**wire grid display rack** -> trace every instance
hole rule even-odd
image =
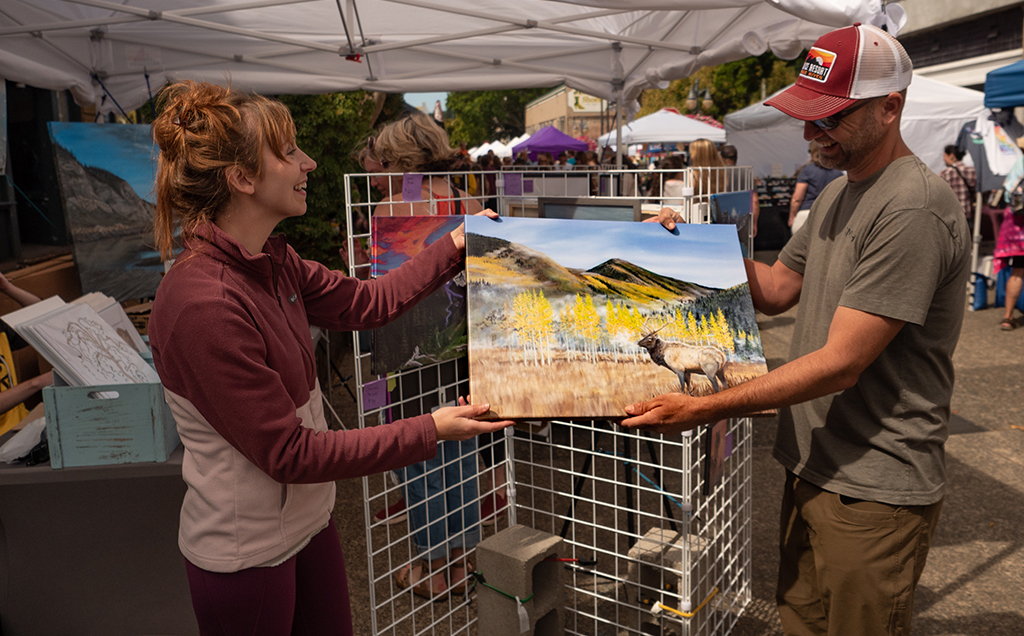
[[[478,630],[474,586],[458,559],[434,573],[454,591],[425,598],[402,584],[409,568],[424,565],[417,542],[436,549],[428,557],[458,555],[458,546],[465,546],[472,567],[475,542],[518,523],[564,538],[566,633],[585,635],[675,634],[679,636],[727,634],[751,599],[751,420],[728,420],[721,476],[708,479],[711,427],[701,427],[686,435],[665,436],[627,430],[607,421],[529,422],[456,448],[450,442],[418,473],[395,472],[363,478],[372,624],[374,634],[476,634]],[[750,168],[690,169],[674,172],[641,170],[553,171],[527,170],[494,174],[492,191],[460,198],[460,211],[489,206],[505,216],[535,216],[538,198],[580,199],[595,196],[640,204],[649,215],[668,205],[690,224],[711,222],[711,194],[753,190]],[[359,427],[377,426],[429,412],[468,394],[467,358],[408,368],[382,377],[370,373],[370,332],[353,333]],[[367,193],[372,179],[402,182],[402,175],[348,175],[346,179],[347,234],[351,276],[369,277],[370,264],[357,256],[369,235],[365,221],[373,215],[432,214],[449,191],[442,184],[467,185],[470,173],[424,174],[423,202],[399,204],[355,202],[351,194],[358,179]],[[404,499],[415,483],[433,483],[408,508],[420,511],[418,527],[440,528],[449,544],[410,531],[413,515],[381,513]],[[741,226],[741,241],[752,249],[751,234]],[[675,189],[666,194],[667,181],[676,181]]]

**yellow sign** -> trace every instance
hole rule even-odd
[[[0,392],[14,387],[17,383],[11,351],[6,334],[0,331]],[[19,404],[5,412],[0,414],[0,435],[13,428],[29,413],[23,404]]]
[[[567,95],[570,108],[575,112],[591,112],[598,113],[602,111],[603,99],[589,95],[573,89],[567,89]]]

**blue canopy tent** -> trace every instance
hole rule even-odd
[[[512,147],[513,157],[523,150],[527,151],[531,161],[536,161],[537,153],[542,152],[549,152],[555,155],[566,150],[573,150],[579,152],[588,150],[588,144],[572,137],[551,126],[540,129],[525,141]]]
[[[988,108],[1013,108],[1024,105],[1024,59],[1012,64],[990,71],[986,76],[984,105]]]

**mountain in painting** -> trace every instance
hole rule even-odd
[[[82,165],[73,153],[58,143],[54,143],[61,187],[67,215],[75,242],[88,241],[114,236],[136,234],[147,231],[152,227],[155,206],[138,196],[127,181],[104,169]]]
[[[622,259],[610,259],[588,270],[577,270],[564,267],[542,253],[526,246],[501,239],[473,234],[467,245],[471,246],[467,256],[467,269],[470,285],[485,280],[486,284],[495,291],[502,287],[517,291],[527,288],[541,288],[549,295],[576,294],[599,295],[624,298],[643,305],[677,302],[695,301],[722,291],[661,275]]]

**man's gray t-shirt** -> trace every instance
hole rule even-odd
[[[943,497],[945,472],[943,445],[948,435],[949,406],[954,376],[952,357],[963,321],[970,256],[969,233],[961,206],[947,184],[916,157],[901,157],[863,182],[849,183],[845,177],[835,180],[819,196],[804,227],[790,240],[779,257],[783,264],[804,276],[791,350],[791,360],[824,347],[833,317],[839,305],[907,322],[851,389],[782,409],[774,456],[789,470],[824,489],[851,497],[900,505],[928,505]]]

